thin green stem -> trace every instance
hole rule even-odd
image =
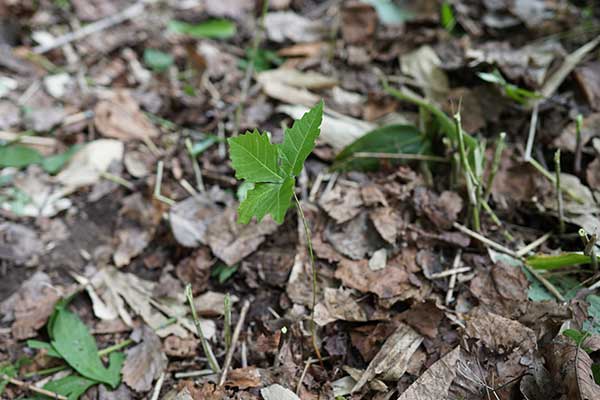
[[[576,175],[580,175],[581,171],[582,145],[582,137],[583,117],[580,113],[576,118],[576,144],[574,162],[574,171]]]
[[[538,161],[533,158],[529,158],[528,162],[543,175],[555,185],[556,185],[556,180],[555,176],[543,167]],[[561,191],[566,194],[570,196],[573,200],[583,205],[584,200],[571,190],[565,187],[561,187]]]
[[[203,333],[199,318],[198,318],[194,302],[191,284],[187,284],[185,290],[185,294],[188,301],[189,306],[191,310],[192,317],[197,331],[197,335],[199,336],[203,350],[208,361],[210,367],[214,372],[218,374],[221,370],[217,360],[213,352],[211,347]]]
[[[323,363],[322,358],[317,344],[316,335],[316,326],[314,317],[317,295],[317,275],[313,250],[309,226],[304,214],[301,204],[295,192],[294,195],[295,202],[300,218],[302,221],[305,233],[307,246],[311,263],[312,281],[312,299],[311,310],[310,327],[313,345],[316,354],[322,365]]]
[[[458,136],[459,152],[461,164],[465,178],[469,198],[472,208],[473,228],[477,233],[481,230],[480,222],[479,207],[476,190],[476,181],[471,170],[467,156],[465,146],[461,124],[460,114],[454,114],[457,136]]]

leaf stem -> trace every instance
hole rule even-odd
[[[460,114],[456,113],[454,117],[458,139],[460,159],[464,174],[469,198],[472,207],[473,229],[478,232],[481,230],[479,213],[480,207],[477,196],[476,190],[477,183],[469,164],[465,147],[461,122]]]
[[[295,192],[293,194],[295,202],[300,218],[302,221],[305,233],[307,246],[311,263],[312,281],[312,298],[311,311],[310,326],[313,348],[322,366],[323,362],[317,343],[316,336],[316,326],[314,316],[317,294],[317,275],[315,266],[314,257],[310,232],[301,204]]]

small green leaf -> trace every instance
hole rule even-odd
[[[174,20],[170,21],[168,25],[168,30],[181,34],[187,35],[196,38],[203,38],[226,39],[234,36],[236,32],[236,27],[234,23],[225,19],[213,19],[197,24],[191,24],[186,22]]]
[[[238,267],[237,265],[230,266],[223,264],[219,264],[211,271],[211,277],[216,277],[221,285],[224,283],[237,271]]]
[[[60,302],[56,307],[55,311],[49,322],[49,331],[51,339],[51,343],[54,348],[71,367],[85,377],[91,379],[108,384],[115,389],[120,381],[120,370],[124,360],[124,353],[111,353],[109,360],[109,369],[105,368],[98,355],[98,351],[95,340],[78,316],[66,309],[66,302]]]
[[[256,130],[253,132],[246,132],[245,134],[227,139],[230,146],[230,156],[233,168],[236,170],[236,179],[245,179],[253,183],[268,182],[272,183],[283,181],[283,176],[278,164],[278,156],[277,147],[271,143],[266,133],[261,134]]]
[[[144,50],[143,59],[145,64],[153,70],[157,72],[162,72],[166,70],[173,64],[174,60],[173,56],[167,53],[154,49],[148,48]]]
[[[88,390],[92,386],[99,383],[97,381],[88,379],[78,375],[69,375],[57,380],[49,382],[44,385],[44,389],[65,396],[70,400],[76,400]],[[49,399],[52,397],[41,396],[38,398]]]
[[[275,221],[279,224],[283,223],[286,212],[291,203],[291,199],[295,182],[295,178],[289,177],[282,183],[257,183],[253,189],[248,191],[245,199],[240,205],[238,209],[238,218],[240,223],[247,224],[251,220],[253,216],[257,217],[259,223],[265,215],[270,213]]]
[[[282,169],[286,175],[298,176],[302,170],[304,162],[315,146],[315,141],[320,133],[320,127],[323,116],[323,108],[324,104],[322,100],[295,122],[294,122],[291,128],[286,129],[283,143],[279,145],[279,148],[282,161]]]
[[[21,168],[33,164],[40,163],[43,158],[40,153],[33,149],[25,146],[14,144],[16,145],[0,146],[0,168],[5,167],[10,167]]]
[[[452,7],[453,6],[447,1],[442,4],[440,14],[441,23],[444,28],[449,32],[453,31],[456,25],[456,21]]]
[[[44,158],[41,163],[42,168],[48,173],[53,175],[59,172],[62,168],[71,158],[82,146],[80,145],[74,145],[64,152],[60,154],[55,155]]]
[[[585,264],[591,263],[591,258],[581,253],[564,253],[557,255],[537,255],[531,256],[526,259],[527,264],[536,269],[549,270],[570,266]]]
[[[421,134],[417,128],[411,125],[389,125],[374,130],[359,138],[345,148],[337,155],[333,168],[341,170],[376,170],[380,163],[378,159],[374,158],[353,158],[354,154],[360,152],[388,153],[421,154],[425,153],[430,147],[430,142]]]

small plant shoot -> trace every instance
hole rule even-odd
[[[236,178],[254,184],[254,188],[248,191],[246,197],[241,203],[238,210],[238,221],[243,224],[247,224],[255,216],[259,222],[269,213],[277,223],[281,224],[291,203],[296,178],[303,168],[304,162],[315,146],[315,140],[319,136],[323,113],[323,102],[322,100],[300,118],[293,123],[292,127],[285,130],[283,142],[279,144],[272,144],[267,133],[256,130],[228,139],[230,155]]]

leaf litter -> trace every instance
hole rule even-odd
[[[387,399],[479,398],[518,399],[598,398],[600,378],[597,243],[600,226],[599,70],[597,59],[597,10],[592,6],[539,0],[467,2],[303,2],[282,0],[266,2],[218,1],[126,4],[114,0],[102,2],[12,2],[0,8],[0,69],[0,276],[0,372],[2,398],[43,397],[35,387],[72,399],[314,399],[318,398]],[[196,326],[183,290],[189,282],[200,330]],[[310,235],[316,273],[314,288],[304,220]],[[209,347],[223,370],[211,369],[204,345]],[[559,177],[554,162],[554,150],[561,149]],[[291,212],[297,197],[304,216]],[[460,112],[461,127],[452,117]]]

